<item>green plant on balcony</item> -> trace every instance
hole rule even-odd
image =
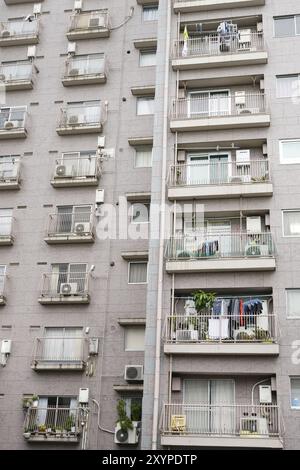
[[[191,256],[191,254],[190,253],[186,251],[181,251],[183,252],[179,252],[177,256],[177,258],[190,258]]]
[[[37,406],[37,401],[38,403],[39,397],[37,395],[33,395],[30,397],[24,397],[22,402],[23,404],[23,408],[29,408],[33,406]]]
[[[132,402],[131,407],[131,415],[132,421],[137,421],[135,422],[141,421],[142,410],[142,406],[141,403],[136,402]]]
[[[253,331],[241,331],[237,333],[236,338],[237,341],[249,341],[254,339],[255,337]]]
[[[38,432],[41,433],[46,433],[47,428],[46,425],[42,424],[38,426]]]
[[[126,412],[126,404],[124,400],[119,400],[117,406],[118,419],[117,422],[119,425],[122,431],[126,431],[131,430],[133,429],[133,425],[132,421],[128,416]]]
[[[255,335],[256,339],[257,339],[263,342],[271,343],[272,341],[269,331],[265,330],[261,328],[257,327],[255,330]]]
[[[64,425],[63,428],[68,432],[74,432],[75,424],[75,418],[73,414],[70,414],[66,420]]]
[[[205,292],[201,290],[200,290],[193,293],[193,298],[197,312],[200,314],[203,313],[207,313],[207,310],[212,308],[214,302],[216,298],[216,294],[211,292]]]

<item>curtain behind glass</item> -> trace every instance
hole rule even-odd
[[[129,283],[143,283],[147,282],[147,264],[146,262],[143,262],[139,263],[130,263],[129,274]]]

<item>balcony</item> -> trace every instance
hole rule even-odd
[[[230,314],[218,315],[211,308],[211,311],[203,311],[194,315],[181,315],[175,314],[167,317],[165,325],[164,336],[164,352],[167,354],[175,354],[218,355],[224,356],[227,355],[263,355],[267,356],[279,354],[279,346],[277,343],[277,329],[276,318],[274,314],[265,313],[255,314],[250,311],[240,316]]]
[[[6,275],[2,273],[1,274],[1,269],[0,271],[0,306],[4,306],[6,303],[5,291],[5,287]]]
[[[273,186],[270,180],[269,163],[266,158],[261,160],[249,160],[245,162],[219,161],[215,162],[207,161],[203,163],[177,164],[171,166],[168,177],[168,198],[171,200],[180,200],[199,198],[207,199],[241,197],[249,197],[272,196],[273,192]]]
[[[1,215],[1,209],[0,211],[0,247],[3,246],[8,246],[13,245],[14,241],[13,230],[13,216]]]
[[[73,135],[95,133],[101,133],[104,120],[104,113],[102,108],[101,103],[99,103],[95,105],[71,105],[67,106],[61,110],[61,116],[59,126],[56,131],[58,135],[62,136],[67,135]]]
[[[26,414],[24,425],[24,437],[28,442],[63,443],[78,443],[80,439],[81,426],[80,425],[80,410],[76,408],[59,407],[49,407],[45,408],[39,407],[30,407]]]
[[[57,337],[49,337],[37,338],[35,342],[31,368],[36,371],[61,370],[82,371],[85,367],[85,360],[88,356],[88,353],[86,345],[86,341],[84,338],[76,337],[65,337],[59,336]]]
[[[20,156],[2,156],[0,159],[0,190],[5,189],[20,189]]]
[[[277,405],[231,404],[233,405],[193,404],[185,403],[183,404],[165,404],[163,407],[161,423],[161,445],[171,447],[207,447],[281,449],[283,445],[280,434],[279,410]]]
[[[69,29],[67,33],[67,38],[71,41],[83,39],[104,38],[109,37],[110,33],[109,22],[109,17],[108,10],[100,10],[89,12],[85,12],[75,13],[71,18],[71,23]]]
[[[49,223],[45,240],[49,244],[93,243],[95,240],[95,235],[94,231],[95,225],[94,215],[90,210],[81,212],[78,210],[72,213],[73,212],[51,214],[49,218]]]
[[[17,107],[6,107],[0,108],[0,139],[6,139],[25,138],[27,137],[26,122],[27,114],[27,110],[26,106],[19,106]]]
[[[23,3],[21,4],[26,3],[36,3],[36,0],[4,0],[7,5],[17,5]],[[41,2],[43,2],[43,0],[38,0]]]
[[[228,35],[225,40],[221,35],[216,33],[212,34],[204,34],[196,38],[175,41],[173,53],[172,66],[174,70],[186,70],[218,67],[235,66],[259,64],[267,64],[268,56],[264,44],[263,33],[251,32],[244,33],[242,31],[234,35]]]
[[[40,304],[47,305],[78,304],[90,304],[89,283],[89,272],[62,272],[48,273],[43,275],[41,293],[38,300]]]
[[[234,232],[230,234],[201,234],[177,236],[170,239],[167,245],[166,252],[166,272],[171,273],[219,272],[260,271],[271,271],[276,269],[275,256],[275,249],[272,236],[270,232],[261,233]]]
[[[56,162],[55,171],[51,183],[53,187],[69,187],[92,186],[97,186],[99,182],[101,174],[101,163],[99,158],[94,154],[82,154],[78,151],[77,153],[63,154],[62,158],[58,159]]]
[[[4,83],[6,91],[14,91],[32,89],[33,87],[33,72],[34,68],[32,63],[22,62],[14,62],[16,63],[4,64],[0,65],[0,82]]]
[[[106,83],[107,77],[107,62],[106,58],[104,54],[93,54],[95,55],[86,56],[72,57],[67,61],[66,66],[66,70],[62,80],[63,86],[72,86],[90,84],[101,84]]]
[[[14,20],[0,23],[0,46],[30,45],[39,43],[39,20],[36,19],[32,21],[26,21],[23,19],[21,20]]]
[[[235,92],[235,95],[220,92],[217,90],[208,94],[204,91],[194,92],[187,98],[181,98],[173,101],[173,105],[171,115],[170,129],[174,132],[197,131],[202,131],[225,129],[252,128],[267,127],[270,125],[270,116],[266,111],[265,95],[261,93]]]
[[[190,12],[205,11],[223,9],[239,8],[243,7],[260,6],[265,4],[265,0],[174,0],[174,10],[176,13],[180,12],[185,13]]]

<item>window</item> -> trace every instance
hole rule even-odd
[[[100,53],[101,54],[94,54],[74,56],[68,60],[68,75],[88,75],[104,73],[104,54]]]
[[[6,270],[6,266],[4,265],[0,265],[0,295],[3,295],[4,285],[5,276]]]
[[[277,76],[277,96],[278,98],[282,98],[298,96],[300,95],[300,75],[298,74],[293,74],[295,75],[291,75]]]
[[[292,378],[291,379],[291,408],[294,409],[300,409],[300,378],[298,377],[294,377]]]
[[[99,161],[97,156],[94,151],[83,151],[81,152],[77,152],[63,153],[61,160],[56,161],[58,166],[63,165],[64,169],[63,169],[65,176],[74,178],[78,177],[80,178],[84,176],[89,177],[95,177],[100,169],[99,166]]]
[[[154,97],[152,96],[150,97],[138,97],[137,100],[137,115],[149,115],[154,114]]]
[[[67,118],[69,124],[74,124],[87,125],[92,124],[99,123],[101,119],[101,105],[100,101],[86,101],[88,102],[68,103],[66,110]]]
[[[82,353],[82,336],[83,338],[82,328],[71,327],[67,328],[53,327],[45,328],[42,352],[42,361],[49,361],[53,362],[57,361],[74,362],[83,360]]]
[[[137,148],[136,147],[135,156],[135,160],[134,164],[135,168],[144,168],[151,167],[152,165],[152,153],[153,149],[150,145],[148,146],[141,146]]]
[[[72,294],[82,295],[86,293],[87,287],[87,265],[82,263],[78,264],[60,264],[52,265],[51,279],[49,288],[52,295],[60,294],[63,289],[63,284],[70,284],[71,295]]]
[[[0,209],[0,237],[3,236],[7,236],[11,235],[12,219],[12,209]]]
[[[3,181],[11,179],[16,179],[18,174],[20,157],[18,156],[0,156],[0,181],[3,180]]]
[[[299,237],[300,235],[300,210],[284,210],[283,213],[283,235],[286,237]]]
[[[57,226],[54,229],[56,233],[77,233],[77,224],[83,225],[83,232],[87,233],[91,233],[92,229],[91,220],[92,222],[92,206],[57,206],[57,216],[54,220],[54,224]]]
[[[126,415],[133,421],[141,421],[142,417],[142,397],[131,397],[125,396],[127,397],[122,397],[122,400],[124,400],[125,404]]]
[[[300,34],[300,15],[293,15],[289,16],[286,16],[274,18],[274,27],[275,37],[289,37],[293,36],[298,35]]]
[[[149,222],[150,214],[150,203],[142,203],[136,202],[138,203],[133,203],[131,206],[130,215],[130,219],[131,223],[139,224],[143,223],[147,223]]]
[[[32,413],[30,417],[30,427],[34,430],[39,426],[44,425],[54,431],[67,425],[66,431],[72,431],[72,427],[76,425],[77,409],[78,405],[77,398],[65,396],[44,396],[38,398],[38,405],[37,409],[32,409]]]
[[[125,351],[144,351],[145,349],[145,327],[143,326],[129,326],[125,328]]]
[[[142,67],[151,66],[155,66],[156,64],[156,50],[143,50],[145,51],[140,51],[140,58],[139,65]]]
[[[296,139],[292,140],[284,140],[280,141],[279,145],[280,153],[280,160],[282,164],[295,164],[300,163],[300,139]]]
[[[145,261],[138,261],[134,262],[129,262],[128,267],[128,283],[131,284],[143,284],[147,283],[147,271],[148,263]]]
[[[150,6],[144,6],[143,9],[143,20],[144,22],[153,21],[157,21],[158,17],[158,7],[157,5],[154,5]]]
[[[286,289],[286,302],[287,308],[286,306],[287,312],[287,317],[290,318],[300,318],[300,289]]]

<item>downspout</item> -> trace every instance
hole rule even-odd
[[[157,291],[157,310],[156,333],[155,365],[154,386],[153,416],[152,435],[152,451],[157,449],[158,422],[159,412],[160,371],[161,351],[162,306],[164,267],[164,246],[165,224],[165,210],[166,188],[167,160],[168,117],[169,77],[169,58],[170,46],[171,24],[171,0],[167,0],[167,12],[166,35],[165,64],[164,89],[164,96],[163,117],[164,121],[163,126],[163,138],[161,188],[161,202],[160,225],[159,248],[158,278]]]

